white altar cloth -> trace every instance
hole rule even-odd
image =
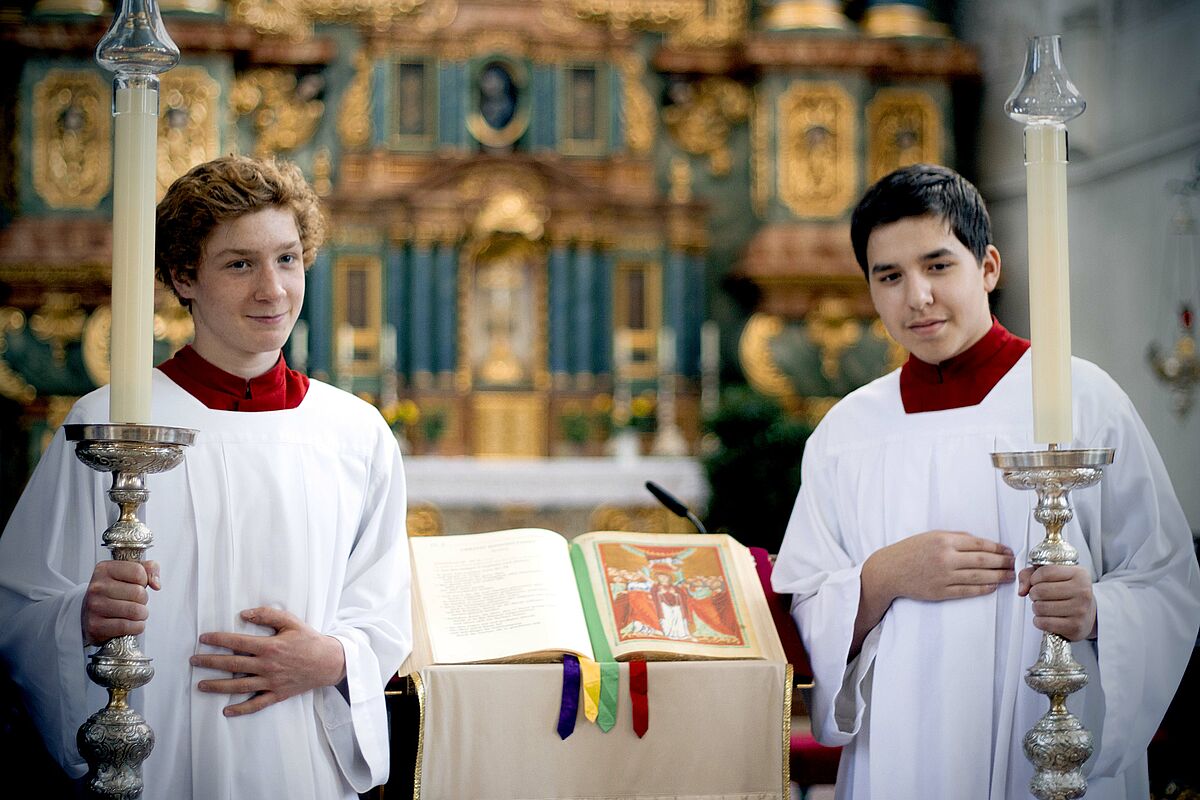
[[[786,800],[787,758],[791,710],[786,663],[758,661],[649,662],[648,666],[649,728],[642,740],[632,730],[627,664],[621,664],[616,724],[607,734],[585,719],[581,704],[573,734],[563,741],[556,732],[562,688],[562,668],[559,664],[435,665],[420,671],[422,699],[422,745],[418,756],[419,800],[510,800],[652,798],[659,800]]]

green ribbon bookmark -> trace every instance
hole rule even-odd
[[[615,725],[617,704],[619,693],[619,666],[613,658],[595,602],[595,597],[582,550],[577,544],[572,543],[570,549],[572,564],[593,651],[594,660],[600,664],[601,680],[599,707],[596,724],[602,731],[607,732]]]

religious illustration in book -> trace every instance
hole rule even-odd
[[[745,645],[743,628],[730,593],[731,585],[719,547],[711,546],[659,547],[621,543],[601,543],[598,549],[606,581],[608,598],[620,643],[641,640],[664,640],[739,647]]]

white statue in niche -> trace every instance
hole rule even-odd
[[[509,246],[477,265],[473,293],[473,318],[471,322],[473,371],[484,385],[511,387],[527,384],[531,380],[534,336],[534,314],[532,298],[531,263],[519,247]]]

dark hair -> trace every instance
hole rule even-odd
[[[944,219],[955,236],[981,263],[991,242],[990,219],[984,202],[976,187],[956,172],[940,165],[918,164],[898,169],[881,179],[867,190],[851,216],[851,239],[856,259],[864,275],[868,275],[867,244],[871,233],[878,227],[907,218],[931,215]]]
[[[228,155],[198,165],[173,182],[157,206],[156,221],[156,276],[186,307],[190,304],[177,294],[172,277],[177,276],[194,279],[208,238],[219,224],[252,212],[274,207],[290,209],[294,215],[303,250],[304,268],[310,268],[325,235],[325,223],[320,211],[318,198],[296,165],[288,162],[234,155]]]

